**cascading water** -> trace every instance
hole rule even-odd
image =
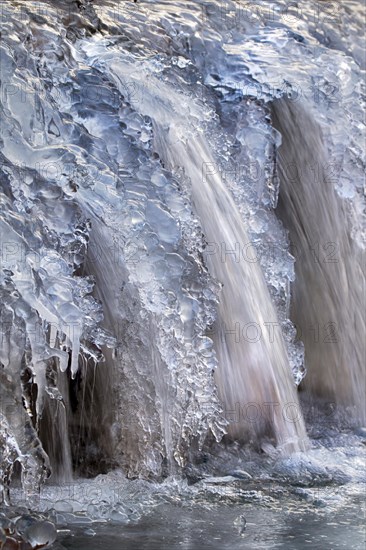
[[[314,394],[319,394],[338,403],[352,406],[358,423],[364,424],[366,420],[364,383],[366,366],[364,301],[365,275],[363,267],[365,263],[365,251],[360,240],[351,238],[354,212],[348,213],[346,202],[338,196],[334,185],[337,181],[339,166],[328,161],[321,129],[304,108],[281,101],[274,104],[275,124],[284,137],[279,152],[279,166],[281,177],[281,206],[284,221],[289,228],[295,249],[304,253],[297,264],[293,295],[293,317],[302,334],[305,347],[308,372],[303,384]]]
[[[278,403],[282,411],[289,402],[297,406],[297,397],[285,346],[281,335],[262,337],[261,327],[279,325],[262,272],[257,263],[242,261],[235,250],[237,243],[249,244],[249,240],[236,205],[222,182],[219,174],[202,175],[202,167],[214,165],[206,144],[198,136],[185,145],[172,130],[165,142],[160,131],[160,139],[162,143],[161,157],[170,159],[169,166],[182,164],[192,183],[192,197],[193,205],[201,221],[204,233],[209,242],[222,244],[225,248],[224,254],[208,254],[208,269],[223,285],[219,301],[217,327],[213,336],[219,367],[216,371],[216,380],[221,398],[227,411],[234,411],[237,405],[262,403]],[[278,444],[288,446],[288,450],[299,450],[306,442],[305,429],[301,420],[297,423],[290,423],[282,415],[260,420],[271,424],[269,429]],[[234,439],[247,440],[251,437],[261,437],[268,426],[257,423],[253,435],[253,426],[244,418],[239,417],[227,428]],[[243,327],[246,331],[255,330],[252,338],[243,339]]]
[[[51,471],[50,483],[68,484],[75,477],[108,474],[121,467],[127,478],[196,480],[222,471],[220,461],[235,471],[251,445],[275,459],[311,448],[297,394],[298,384],[311,399],[318,395],[348,412],[348,428],[365,423],[364,274],[364,219],[362,135],[363,60],[357,36],[362,36],[362,9],[357,1],[343,5],[305,1],[299,6],[282,2],[245,5],[240,2],[81,2],[59,2],[2,2],[1,91],[1,257],[0,472],[4,500],[19,471],[28,506],[39,509],[37,493]],[[118,477],[126,502],[132,502],[132,488]],[[198,484],[191,495],[200,500],[202,487]]]

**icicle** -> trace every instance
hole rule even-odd
[[[71,366],[71,370],[72,378],[74,379],[78,370],[78,363],[80,347],[81,327],[80,325],[74,325],[72,328],[72,332],[71,341],[72,347]]]
[[[50,325],[50,333],[49,337],[50,347],[54,348],[56,345],[57,334],[58,334],[57,326],[52,323]]]

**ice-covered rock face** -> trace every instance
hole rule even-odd
[[[28,408],[36,426],[41,425],[44,400],[57,399],[61,408],[70,408],[68,392],[60,392],[61,373],[67,369],[74,379],[80,366],[86,376],[83,358],[101,363],[97,368],[108,371],[99,382],[103,385],[110,376],[109,394],[100,406],[104,411],[113,407],[112,429],[114,442],[113,452],[132,475],[161,475],[165,458],[170,469],[174,463],[182,465],[185,451],[196,436],[201,446],[210,429],[218,440],[223,436],[225,424],[213,379],[216,360],[211,339],[204,334],[214,320],[219,286],[209,275],[202,260],[203,236],[199,223],[192,213],[188,189],[183,189],[183,180],[166,171],[152,149],[152,122],[135,111],[109,78],[89,62],[84,64],[83,40],[76,51],[74,35],[67,38],[62,30],[65,15],[46,5],[47,14],[37,15],[24,4],[12,13],[4,7],[7,25],[3,59],[4,90],[3,159],[3,199],[5,203],[2,231],[4,277],[3,282],[3,351],[1,359],[4,376],[2,411],[8,423],[7,442],[13,436],[20,448],[15,451],[25,470],[27,457],[34,453],[27,440],[21,447],[16,429],[22,426],[21,376],[28,368],[37,387],[37,397],[30,398]],[[10,383],[19,387],[17,405],[8,387]],[[100,361],[98,352],[104,345],[105,361]],[[84,20],[77,27],[83,36]],[[54,357],[58,372],[55,382]],[[67,446],[67,429],[62,442]],[[64,470],[71,457],[65,457]]]
[[[1,466],[6,477],[16,457],[22,463],[24,477],[41,482],[47,470],[47,459],[36,433],[50,434],[43,418],[52,400],[63,428],[61,470],[69,476],[83,444],[90,450],[93,428],[105,431],[105,451],[132,476],[160,477],[184,465],[187,451],[193,445],[202,446],[211,432],[219,442],[231,422],[231,434],[248,438],[269,433],[281,444],[290,438],[296,447],[305,435],[301,419],[297,426],[271,417],[259,426],[231,419],[237,403],[297,402],[290,370],[297,384],[304,377],[303,350],[290,319],[290,285],[294,280],[294,261],[286,232],[274,213],[280,189],[275,156],[282,139],[272,125],[269,104],[276,97],[299,103],[328,130],[324,137],[331,166],[340,166],[335,188],[347,202],[353,239],[360,241],[363,228],[361,221],[361,86],[359,82],[361,51],[353,33],[363,34],[358,3],[320,7],[321,3],[304,2],[296,9],[280,2],[245,6],[236,2],[83,2],[22,2],[2,4],[2,54],[1,199],[4,206],[1,220],[2,304],[1,396],[3,427],[0,436],[5,452]],[[79,384],[79,402],[68,393]],[[345,119],[350,129],[346,135],[338,120]]]

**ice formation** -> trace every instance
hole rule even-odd
[[[159,478],[183,469],[189,449],[200,449],[211,438],[219,442],[226,432],[243,441],[269,436],[286,450],[306,448],[306,435],[301,413],[294,423],[280,415],[270,416],[254,426],[248,419],[231,420],[236,406],[274,402],[284,408],[289,403],[298,408],[296,388],[305,375],[303,346],[290,319],[291,285],[295,288],[296,320],[308,332],[310,323],[339,323],[342,329],[340,348],[322,346],[320,365],[317,347],[304,335],[308,385],[356,408],[362,419],[363,342],[351,333],[362,329],[362,263],[364,227],[362,167],[362,53],[351,33],[362,33],[362,14],[357,2],[327,6],[307,1],[289,6],[283,2],[252,4],[250,10],[240,2],[41,2],[2,2],[1,91],[1,308],[0,477],[6,487],[17,461],[21,464],[23,486],[30,498],[49,473],[49,460],[60,479],[70,479],[73,469],[93,470],[103,457],[107,469],[118,463],[130,477]],[[316,234],[297,239],[295,218],[285,203],[297,178],[285,175],[290,164],[309,161],[291,152],[302,147],[300,120],[308,121],[307,132],[319,132],[322,150],[314,165],[320,185],[325,172],[338,173],[327,183],[343,217],[339,224],[325,224],[321,244],[345,242],[337,276],[319,268],[312,288],[296,285],[294,259]],[[308,201],[298,222],[305,225],[317,200],[327,202],[329,196],[315,197],[300,177]],[[303,143],[309,157],[319,152],[319,141]],[[345,286],[352,297],[352,308],[346,308]],[[342,394],[342,376],[352,380]],[[341,298],[332,298],[333,284]],[[298,270],[300,283],[307,276]]]

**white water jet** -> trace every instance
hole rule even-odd
[[[296,263],[296,279],[293,285],[293,318],[305,344],[305,357],[308,373],[303,384],[311,393],[332,400],[338,405],[350,406],[349,419],[364,424],[366,420],[365,386],[366,382],[365,299],[365,250],[362,243],[351,237],[354,213],[336,191],[334,181],[337,177],[337,165],[331,163],[328,156],[321,127],[314,119],[311,110],[300,104],[277,100],[273,106],[275,125],[282,135],[282,144],[279,150],[279,168],[281,180],[281,191],[280,214],[289,230],[294,247],[294,255],[300,257]]]

